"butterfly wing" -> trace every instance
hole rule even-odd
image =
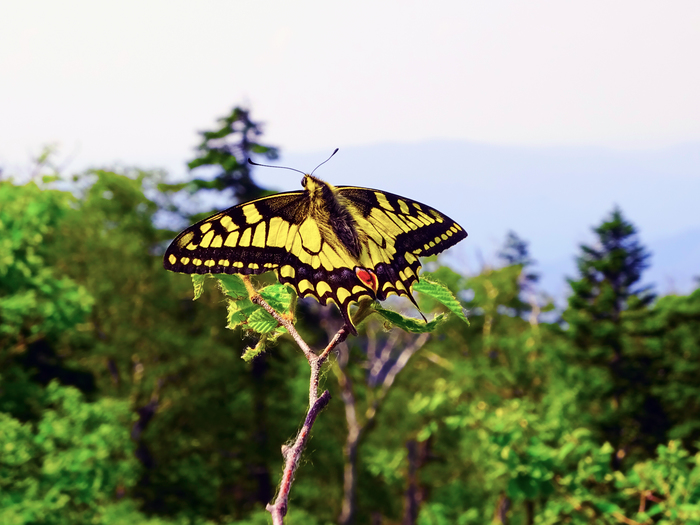
[[[226,273],[257,274],[280,268],[286,264],[295,264],[291,243],[294,239],[293,231],[304,221],[309,205],[305,192],[288,192],[262,198],[235,206],[209,217],[186,229],[176,237],[166,251],[164,258],[164,267],[171,271],[185,273]]]
[[[338,188],[338,195],[348,201],[353,208],[353,215],[358,225],[366,234],[370,259],[378,281],[376,297],[381,301],[393,293],[407,297],[415,303],[411,292],[413,284],[417,282],[421,264],[417,257],[434,255],[452,246],[468,236],[463,228],[447,216],[431,207],[410,199],[387,192],[365,188],[348,186]]]

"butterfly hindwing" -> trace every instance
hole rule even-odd
[[[284,284],[289,284],[293,286],[300,297],[312,296],[325,306],[330,301],[336,304],[350,327],[354,331],[349,310],[351,305],[365,299],[373,300],[375,296],[373,290],[358,279],[355,271],[348,268],[337,268],[329,271],[323,268],[315,269],[306,264],[301,264],[294,268],[285,265],[278,272],[278,279]]]

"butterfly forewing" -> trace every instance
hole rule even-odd
[[[229,273],[256,274],[271,270],[293,261],[287,242],[287,232],[303,220],[308,204],[303,192],[289,192],[259,199],[235,206],[197,223],[177,236],[166,252],[164,259],[165,268],[173,271],[187,273]]]

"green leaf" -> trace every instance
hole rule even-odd
[[[538,495],[539,491],[538,483],[528,476],[520,474],[508,482],[506,492],[511,498],[518,499],[522,498],[526,499],[530,499],[534,498]]]
[[[606,514],[612,514],[613,512],[622,513],[624,512],[619,506],[610,502],[600,501],[595,504],[597,508]]]
[[[256,357],[266,351],[266,347],[265,343],[267,338],[264,335],[258,342],[255,347],[250,347],[246,348],[245,352],[241,357],[246,363],[250,363]]]
[[[282,334],[288,333],[286,329],[282,326],[278,326],[275,330],[270,333],[266,335],[268,341],[273,342],[275,342],[279,336],[284,335]]]
[[[242,279],[239,275],[233,274],[232,275],[226,274],[218,274],[214,277],[218,280],[221,291],[226,295],[234,299],[248,298],[248,292]]]
[[[441,323],[444,318],[444,314],[440,314],[431,321],[426,323],[403,315],[391,310],[387,310],[375,305],[374,310],[392,324],[408,332],[419,333],[432,332]]]
[[[423,278],[415,284],[414,283],[413,289],[429,296],[438,301],[448,308],[448,310],[469,325],[469,321],[465,315],[460,302],[455,297],[450,290],[441,284],[424,278]]]
[[[278,325],[278,323],[266,310],[259,308],[251,314],[247,321],[248,328],[262,334],[266,334],[273,331]]]
[[[255,304],[249,299],[248,294],[242,279],[237,275],[224,275],[216,275],[220,288],[225,295],[231,297],[228,304],[227,328],[234,329],[242,325],[249,329],[261,334],[269,334],[278,328],[278,323],[266,310]],[[289,311],[292,295],[286,287],[278,283],[267,287],[260,291],[262,297],[277,311],[283,314]]]
[[[293,295],[292,289],[285,285],[278,283],[268,286],[259,291],[260,294],[271,307],[280,313],[288,313],[291,306]]]
[[[194,294],[193,301],[198,299],[202,296],[204,286],[204,282],[207,276],[206,274],[192,274],[191,277],[194,289]]]
[[[256,310],[260,308],[255,305],[248,299],[242,299],[240,300],[229,300],[228,304],[227,323],[227,328],[232,330],[241,325],[247,324],[249,318]]]

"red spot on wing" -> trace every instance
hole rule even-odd
[[[377,291],[378,285],[378,281],[376,275],[370,270],[363,268],[356,268],[355,272],[360,281],[375,292]]]

